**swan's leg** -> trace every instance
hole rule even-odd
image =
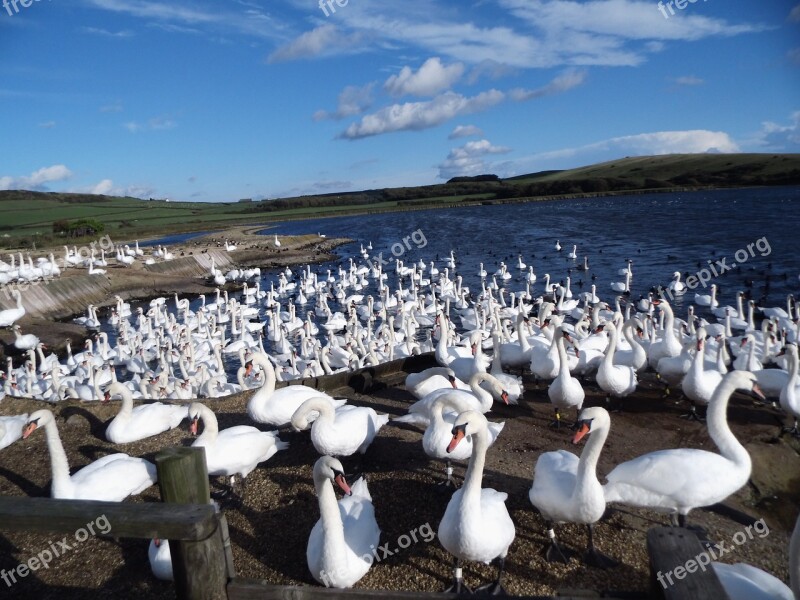
[[[468,594],[472,594],[472,590],[464,583],[459,559],[455,559],[453,570],[453,585],[446,589],[444,593],[451,593],[460,594],[464,593]]]
[[[619,565],[619,561],[616,560],[598,551],[595,546],[593,540],[593,532],[594,524],[588,524],[588,545],[587,550],[584,556],[584,561],[587,565],[602,569],[614,568]]]
[[[555,411],[555,419],[548,425],[551,427],[558,429],[560,429],[561,423],[561,417],[559,409],[556,406]]]
[[[800,431],[798,428],[798,420],[795,418],[793,427],[782,427],[782,433],[788,433],[792,434],[795,438],[800,438]]]
[[[693,402],[690,412],[680,417],[688,420],[693,420],[699,422],[705,421],[705,418],[700,416],[697,412],[695,404]]]
[[[570,557],[574,555],[572,551],[565,547],[559,544],[554,531],[552,523],[548,522],[548,536],[550,539],[550,544],[545,552],[545,557],[548,562],[560,562],[566,564],[569,562]]]
[[[453,488],[457,489],[458,485],[456,481],[453,476],[453,468],[450,460],[447,460],[446,473],[446,479],[443,481],[438,483],[437,485],[448,487],[452,486]]]
[[[671,391],[669,386],[669,382],[663,381],[664,386],[664,389],[662,398],[666,398],[670,395]],[[662,381],[662,378],[660,373],[656,373],[656,378],[660,381]]]
[[[492,583],[481,586],[475,590],[475,594],[485,594],[495,596],[506,596],[508,595],[502,586],[501,581],[504,570],[505,560],[504,556],[498,559],[499,564],[498,567],[498,574],[496,580]]]

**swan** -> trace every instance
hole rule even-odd
[[[456,378],[452,369],[445,367],[433,367],[418,373],[411,373],[406,377],[405,384],[405,389],[419,399],[436,390],[449,387],[456,389],[461,389],[468,390],[469,386],[460,380]]]
[[[186,405],[169,405],[158,402],[150,404],[143,404],[134,408],[132,393],[123,383],[113,382],[106,392],[104,401],[108,401],[115,396],[119,395],[122,400],[120,411],[109,424],[106,429],[106,439],[114,444],[129,443],[150,437],[177,427],[188,415]]]
[[[718,302],[716,298],[717,288],[716,284],[712,284],[710,290],[711,291],[710,295],[701,294],[695,293],[695,303],[700,306],[709,307],[713,309],[718,307]]]
[[[26,311],[22,303],[21,294],[17,289],[11,291],[11,295],[15,297],[16,301],[16,307],[14,308],[0,311],[0,328],[7,328],[11,326],[25,315]]]
[[[23,351],[36,348],[40,342],[39,338],[32,334],[20,334],[21,329],[18,324],[11,326],[15,336],[14,346],[19,350]]]
[[[276,432],[263,432],[252,426],[241,425],[232,427],[219,431],[217,418],[213,411],[201,403],[194,402],[189,405],[188,416],[191,421],[190,430],[193,435],[197,435],[199,419],[203,421],[204,432],[193,442],[192,447],[204,447],[208,472],[210,476],[220,475],[231,476],[231,484],[237,472],[243,480],[256,466],[272,457],[277,451],[287,449],[289,444],[280,440]]]
[[[552,526],[552,522],[565,522],[587,524],[589,533],[589,542],[584,562],[592,566],[603,568],[615,567],[618,562],[597,551],[593,543],[593,525],[605,514],[606,502],[602,486],[597,478],[596,471],[597,463],[610,429],[610,416],[603,407],[591,407],[582,411],[577,421],[578,429],[573,439],[573,444],[577,444],[586,434],[592,434],[580,458],[564,449],[540,454],[535,465],[533,483],[529,493],[529,500],[549,523],[548,532],[551,542],[545,556],[549,562],[568,562],[570,552],[558,544]]]
[[[647,365],[647,354],[642,345],[637,338],[643,331],[644,327],[641,321],[635,317],[627,320],[623,325],[622,332],[631,349],[629,350],[617,350],[614,357],[615,364],[632,367],[638,373],[645,369]]]
[[[671,293],[676,294],[681,294],[685,293],[686,289],[686,285],[680,280],[682,274],[678,271],[674,271],[672,278],[673,277],[672,281],[668,284],[667,288]]]
[[[648,364],[655,369],[658,363],[661,358],[678,356],[682,351],[682,347],[680,342],[675,335],[674,324],[674,314],[671,307],[667,301],[663,299],[653,299],[652,304],[660,308],[664,313],[664,328],[663,335],[661,339],[650,344],[647,350],[648,356]]]
[[[599,328],[608,332],[609,340],[608,348],[596,374],[596,380],[599,386],[607,395],[606,401],[610,402],[610,397],[623,398],[633,393],[636,389],[638,381],[636,372],[633,367],[613,364],[614,356],[618,340],[618,332],[616,327],[612,322],[607,322]]]
[[[51,497],[58,499],[91,500],[119,502],[131,495],[137,495],[157,482],[157,473],[155,465],[141,458],[135,458],[123,453],[118,453],[105,456],[85,466],[70,477],[67,456],[60,438],[52,411],[44,409],[31,414],[23,433],[23,439],[27,439],[37,428],[44,428],[51,462],[52,476]]]
[[[320,414],[311,425],[311,440],[316,450],[323,455],[350,456],[357,451],[364,454],[378,432],[389,420],[389,414],[378,414],[374,409],[367,407],[345,406],[335,409],[326,396],[318,395],[305,400],[292,416],[291,422],[296,431],[306,430],[309,425],[309,416],[315,412]]]
[[[568,254],[568,258],[573,260],[577,259],[577,245],[573,245],[573,247],[572,251]]]
[[[22,437],[24,428],[28,421],[28,413],[12,416],[0,416],[0,450],[7,447]]]
[[[560,244],[560,240],[557,240],[554,247],[557,252],[560,252],[562,248],[562,245]]]
[[[787,344],[784,351],[788,357],[789,367],[789,380],[782,389],[779,397],[780,405],[789,415],[794,417],[794,424],[792,428],[788,427],[783,430],[792,434],[796,437],[800,437],[800,431],[798,431],[798,419],[800,419],[800,380],[798,377],[799,364],[798,363],[798,347],[794,344]]]
[[[281,247],[281,243],[278,238],[277,234],[275,234],[273,243],[276,248]]]
[[[698,420],[696,409],[697,405],[708,405],[715,391],[723,378],[723,374],[715,369],[705,370],[705,337],[698,332],[696,352],[689,370],[683,378],[681,385],[684,395],[693,402],[688,418]]]
[[[461,461],[466,460],[472,455],[472,439],[468,438],[451,452],[446,452],[447,443],[451,440],[453,424],[459,414],[470,409],[469,405],[459,395],[448,392],[437,397],[430,408],[431,420],[423,435],[422,442],[423,448],[426,454],[433,459],[446,460],[447,464],[446,473],[446,478],[443,484],[457,487],[453,474],[451,460]],[[489,447],[493,444],[504,427],[505,423],[488,422],[489,434]],[[447,415],[443,414],[445,409],[448,409]]]
[[[756,396],[761,396],[754,374],[744,371],[732,371],[726,375],[710,400],[707,417],[709,435],[720,450],[719,454],[703,450],[682,448],[654,451],[618,465],[607,475],[608,483],[603,487],[606,501],[647,508],[678,515],[678,524],[684,527],[686,516],[693,508],[707,506],[723,501],[746,484],[751,474],[751,460],[749,454],[732,433],[727,423],[726,410],[731,395],[737,390],[752,391]]]
[[[443,547],[455,557],[454,584],[450,590],[459,593],[465,588],[461,574],[460,561],[465,560],[489,563],[496,558],[500,559],[498,575],[494,583],[475,590],[505,595],[501,585],[501,579],[508,550],[515,537],[515,527],[505,504],[508,494],[490,488],[482,489],[482,479],[489,441],[488,422],[482,414],[473,409],[459,414],[453,425],[451,439],[446,452],[451,453],[467,436],[472,436],[472,452],[466,473],[463,487],[455,491],[448,504],[438,529],[438,538]]]
[[[320,517],[313,527],[309,536],[306,555],[309,571],[316,581],[327,587],[340,588],[350,588],[367,573],[373,562],[373,550],[378,547],[381,532],[376,520],[374,508],[366,481],[362,477],[351,487],[347,485],[341,461],[329,456],[323,456],[316,461],[313,470],[313,480],[319,503]],[[334,481],[346,495],[337,503],[333,485]]]
[[[561,420],[560,409],[575,408],[580,413],[585,397],[585,393],[580,382],[570,374],[569,365],[565,345],[565,340],[572,343],[572,339],[563,328],[558,327],[554,339],[556,344],[559,358],[559,372],[548,388],[548,396],[555,409],[555,420],[550,426],[560,427]]]
[[[150,542],[148,550],[148,557],[152,572],[157,579],[165,581],[173,581],[174,579],[171,558],[170,546],[168,540],[155,539]]]
[[[264,383],[253,395],[247,405],[248,416],[256,422],[268,424],[278,427],[287,426],[291,421],[293,415],[306,399],[321,396],[327,399],[332,407],[342,406],[346,401],[335,399],[311,387],[300,385],[291,385],[275,391],[276,376],[274,368],[267,355],[259,352],[252,355],[251,364],[260,366],[264,373]]]
[[[432,405],[438,396],[448,393],[455,393],[469,403],[471,409],[484,413],[490,411],[494,400],[492,393],[485,390],[481,385],[485,380],[491,382],[494,387],[494,392],[500,395],[501,399],[506,402],[507,394],[501,387],[499,382],[490,373],[476,373],[469,381],[470,391],[442,388],[431,393],[409,406],[407,414],[393,419],[393,423],[405,423],[427,427],[430,422]]]

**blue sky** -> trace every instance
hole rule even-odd
[[[0,9],[0,189],[75,191],[203,201],[222,201],[442,182],[452,176],[496,173],[502,176],[578,166],[623,156],[680,152],[800,152],[800,5],[793,1],[682,0],[669,6],[648,0],[477,0],[342,1],[321,7],[317,0],[169,0],[24,0],[29,6],[7,4]]]

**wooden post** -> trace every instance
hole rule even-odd
[[[181,541],[169,541],[177,596],[179,600],[227,600],[226,588],[227,584],[226,558],[220,528],[216,527],[214,532],[207,538],[199,542]],[[165,449],[155,459],[163,502],[185,504],[210,504],[210,490],[204,448],[181,447]]]

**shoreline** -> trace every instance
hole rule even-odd
[[[202,273],[211,255],[222,272],[236,268],[252,268],[271,269],[336,260],[335,248],[353,242],[349,239],[321,238],[315,235],[295,236],[281,236],[281,248],[275,248],[266,236],[256,236],[251,225],[230,228],[169,247],[176,259],[147,266],[140,260],[129,268],[115,263],[113,257],[104,275],[87,275],[85,269],[70,268],[58,279],[31,285],[21,290],[23,304],[29,312],[19,321],[24,333],[33,333],[52,351],[63,354],[68,339],[75,349],[93,335],[85,327],[71,323],[71,319],[85,311],[87,303],[101,308],[115,305],[117,295],[124,300],[144,301],[175,295],[196,297],[202,294],[212,294],[217,287]],[[11,330],[1,330],[0,335],[0,359],[25,356],[13,347],[14,337]],[[18,286],[9,286],[0,292],[0,310],[12,307],[13,298],[8,290]],[[226,239],[238,245],[237,250],[229,253],[221,246]],[[219,289],[236,290],[242,284],[228,282]],[[31,308],[34,303],[44,308],[37,310]],[[219,262],[227,257],[227,264]]]

